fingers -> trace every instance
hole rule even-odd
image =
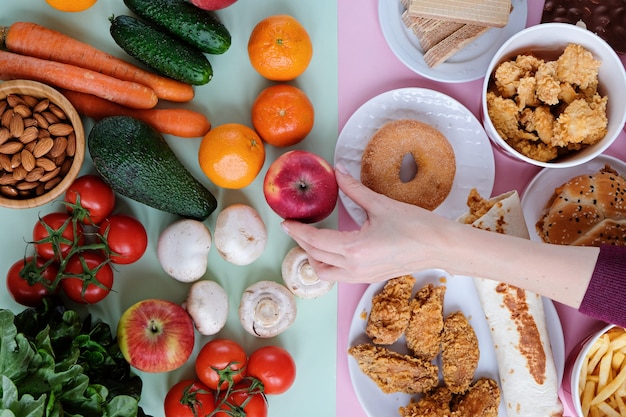
[[[338,163],[335,168],[336,168],[335,173],[337,182],[341,190],[355,203],[368,212],[374,208],[373,204],[380,195],[367,187],[355,178],[346,170],[344,164]]]
[[[281,225],[287,234],[295,240],[301,248],[306,251],[309,256],[320,262],[332,265],[339,265],[345,260],[342,254],[342,243],[344,240],[342,232],[328,229],[318,229],[312,226],[295,221],[285,220]]]

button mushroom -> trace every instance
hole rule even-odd
[[[239,308],[239,315],[241,323],[246,331],[255,336],[263,338],[268,338],[276,336],[285,330],[294,322],[296,315],[296,303],[294,295],[283,285],[273,281],[259,281],[246,289],[243,294]]]
[[[250,206],[243,204],[232,204],[221,211],[216,220],[214,236],[214,243],[216,248],[222,257],[227,261],[236,265],[248,265],[260,257],[264,250],[267,242],[267,232],[265,224],[255,209]]]
[[[172,277],[182,282],[193,282],[199,279],[205,274],[208,264],[208,256],[212,242],[210,230],[201,222],[191,219],[183,219],[174,222],[165,228],[161,233],[158,240],[157,249],[158,260],[166,273]]]
[[[229,307],[227,293],[217,282],[207,280],[198,281],[191,285],[187,298],[183,305],[192,319],[197,330],[204,335],[213,335],[219,332],[225,326],[227,319]]]
[[[295,295],[304,299],[312,299],[320,297],[330,291],[335,283],[319,279],[309,262],[307,253],[299,246],[294,246],[286,255],[283,260],[281,269],[283,281],[288,289]]]

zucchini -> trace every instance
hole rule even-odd
[[[162,75],[193,85],[205,85],[211,80],[213,74],[212,67],[208,59],[201,51],[168,33],[164,32],[153,25],[142,21],[132,16],[121,15],[110,19],[111,23],[110,32],[115,42],[130,55]]]
[[[229,32],[213,12],[203,10],[195,6],[187,0],[124,0],[125,5],[132,11],[139,16],[176,36],[194,46],[203,52],[211,54],[222,54],[230,48],[231,42],[231,36]]]
[[[183,165],[173,152],[161,134],[144,122],[128,116],[112,116],[99,120],[93,127],[88,137],[88,149],[96,169],[101,176],[116,192],[129,198],[157,209],[184,217],[203,221],[217,208],[217,202],[213,194],[198,181]]]

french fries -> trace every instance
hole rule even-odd
[[[613,327],[596,340],[589,350],[581,366],[580,377],[578,388],[583,416],[588,417],[602,416],[615,417],[626,417],[626,330],[618,327]]]

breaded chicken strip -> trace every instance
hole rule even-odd
[[[443,328],[443,305],[446,286],[440,286],[436,287],[432,284],[428,284],[417,292],[410,304],[410,320],[405,332],[406,343],[409,350],[414,356],[429,360],[434,359],[438,354],[441,348],[441,336]]]
[[[384,347],[370,344],[361,344],[349,348],[348,353],[355,358],[361,371],[375,382],[384,393],[401,392],[411,394],[421,393],[430,390],[438,384],[438,370],[437,366],[428,361],[392,351]]]
[[[371,338],[374,343],[386,345],[392,344],[400,338],[404,332],[408,324],[410,316],[409,304],[415,282],[415,278],[409,275],[406,275],[388,280],[380,293],[376,294],[372,299],[372,305],[366,326],[366,334]]]
[[[569,44],[557,60],[557,65],[556,74],[558,79],[563,82],[577,85],[583,89],[596,86],[598,82],[598,72],[601,62],[595,59],[592,53],[579,44]]]
[[[463,393],[468,389],[473,379],[480,355],[479,351],[478,340],[473,328],[463,313],[459,311],[448,315],[444,321],[444,326],[442,340],[442,372],[444,382],[451,392],[456,393]]]
[[[450,405],[452,398],[452,394],[447,387],[443,386],[441,387],[437,387],[427,393],[418,400],[412,400],[407,406],[399,408],[399,413],[401,417],[450,417],[451,414]]]
[[[493,380],[489,378],[481,378],[471,385],[467,392],[462,395],[455,396],[452,401],[451,408],[452,410],[451,417],[498,417],[498,412],[500,401],[500,389],[497,383]]]

